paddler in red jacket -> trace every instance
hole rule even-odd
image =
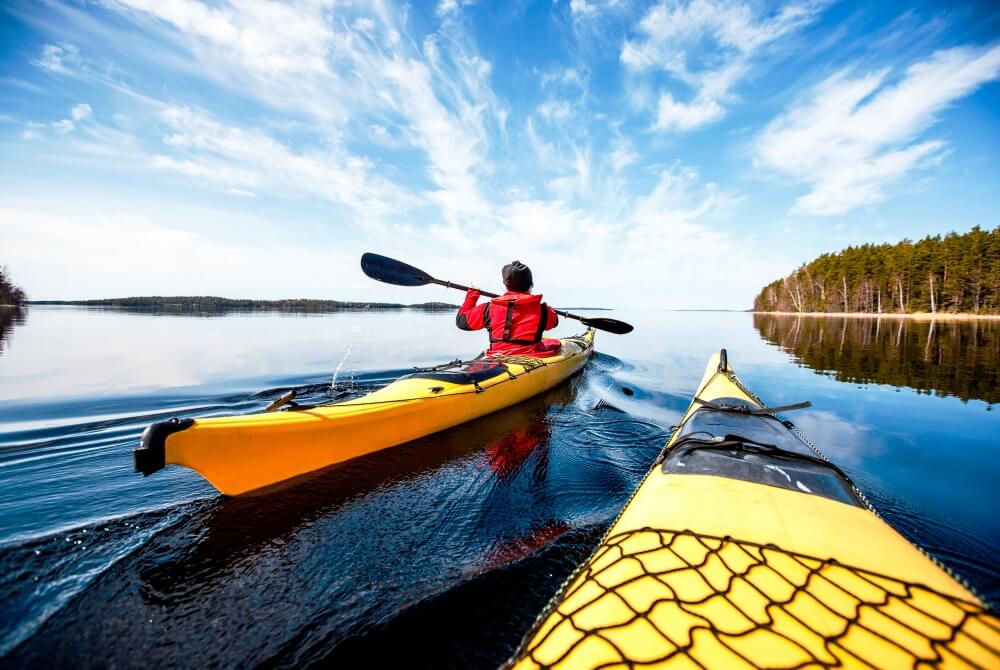
[[[533,285],[532,273],[527,266],[516,260],[502,268],[502,276],[507,293],[477,306],[481,294],[474,288],[469,290],[456,318],[457,327],[470,331],[485,329],[489,332],[491,347],[486,351],[487,355],[514,355],[543,357],[558,354],[562,343],[556,339],[542,339],[543,332],[557,326],[558,318],[555,310],[542,301],[542,295],[529,293]]]

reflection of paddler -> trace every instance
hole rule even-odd
[[[501,478],[506,478],[516,472],[538,447],[546,448],[550,435],[549,428],[545,420],[537,419],[532,421],[525,427],[517,429],[500,439],[487,444],[485,448],[485,458],[490,468]]]

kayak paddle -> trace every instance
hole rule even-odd
[[[378,281],[401,286],[420,286],[430,284],[435,284],[468,292],[469,287],[452,282],[438,279],[415,267],[394,259],[372,253],[364,253],[361,259],[361,268],[366,275]],[[556,309],[556,313],[564,317],[576,320],[589,327],[616,334],[627,334],[633,330],[633,326],[617,319],[584,317]],[[488,297],[498,297],[497,294],[479,290],[481,294]]]

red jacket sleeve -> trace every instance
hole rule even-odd
[[[545,330],[549,330],[556,327],[558,324],[558,315],[555,311],[551,306],[546,305],[548,312],[548,317],[546,326]]]
[[[476,304],[480,297],[480,293],[475,290],[469,290],[463,303],[456,317],[456,324],[459,329],[472,331],[485,328],[485,310],[489,308],[489,302],[479,305]]]

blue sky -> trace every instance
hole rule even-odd
[[[497,288],[500,265],[516,257],[534,267],[537,288],[557,304],[668,308],[747,308],[759,287],[821,253],[854,244],[997,226],[1000,205],[1000,13],[989,4],[693,1],[645,3],[618,0],[385,2],[136,0],[34,0],[0,5],[0,260],[35,299],[191,294],[416,301],[460,298],[442,289],[395,289],[369,281],[357,270],[360,253],[371,250],[404,259],[442,278]]]

